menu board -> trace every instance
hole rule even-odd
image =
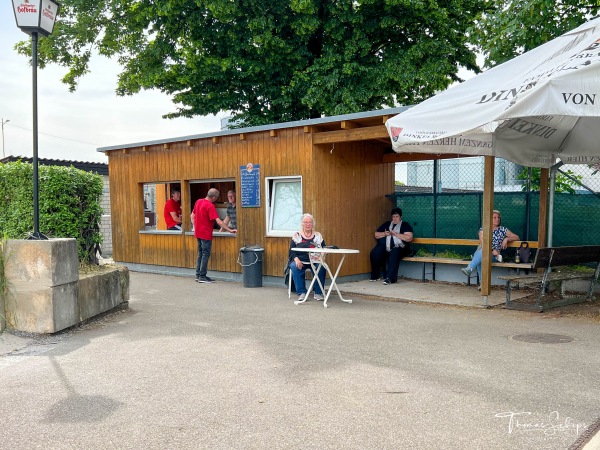
[[[240,166],[241,194],[241,207],[260,207],[260,165],[249,163],[244,166]]]

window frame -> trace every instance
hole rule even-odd
[[[272,237],[292,237],[297,230],[278,230],[273,228],[273,222],[274,214],[277,210],[277,205],[273,203],[277,200],[274,197],[278,184],[283,183],[295,182],[300,184],[300,200],[301,202],[299,214],[301,219],[303,212],[303,180],[302,176],[296,175],[294,176],[287,176],[265,177],[265,181],[266,187],[265,191],[266,197],[266,206],[265,210],[266,218],[266,235]],[[299,228],[300,219],[298,223]]]
[[[140,232],[151,233],[160,233],[177,234],[182,232],[178,230],[157,229],[159,222],[164,223],[164,204],[161,205],[163,209],[159,211],[159,204],[156,202],[158,197],[164,198],[165,203],[171,198],[170,194],[173,188],[178,186],[181,190],[181,182],[178,180],[170,180],[166,181],[152,181],[140,183],[140,189],[142,197],[142,206],[144,217],[144,221],[140,230]],[[152,226],[146,224],[147,214],[150,213],[154,215],[154,225]],[[150,204],[146,205],[146,197],[147,193],[150,193],[150,189],[154,191],[150,196]],[[159,189],[164,191],[159,196]],[[148,191],[146,187],[150,187],[152,185],[152,189],[149,188]],[[145,209],[147,205],[149,208]]]
[[[191,203],[191,185],[204,184],[210,185],[212,183],[228,183],[233,182],[233,187],[236,192],[236,208],[238,211],[241,206],[239,200],[239,195],[237,185],[237,181],[235,177],[228,177],[224,178],[193,179],[188,180],[188,194],[190,201],[190,213],[193,212],[196,201],[204,197],[198,197]],[[213,237],[218,236],[237,237],[237,234],[235,234],[223,231],[223,232],[213,229]],[[190,229],[185,230],[185,235],[194,235],[193,227],[193,223],[190,223]],[[220,195],[225,193],[220,190]]]

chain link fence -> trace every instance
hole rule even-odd
[[[413,227],[415,237],[424,237],[476,239],[482,222],[484,159],[480,157],[430,161],[421,161],[396,164],[396,193],[389,196],[403,211],[403,220],[409,221]],[[600,171],[586,165],[565,165],[560,167],[557,174],[553,224],[552,245],[557,246],[600,244]],[[521,240],[538,240],[538,226],[540,170],[524,167],[497,157],[495,164],[494,179],[494,208],[501,212],[502,224],[518,235]],[[415,246],[434,254],[443,251],[457,252],[459,256],[467,256],[473,252],[473,247]]]

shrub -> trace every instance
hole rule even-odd
[[[71,167],[53,166],[39,166],[38,174],[39,218],[39,231],[48,237],[63,238],[75,238],[78,242],[78,256],[81,263],[96,263],[96,253],[102,240],[99,228],[102,211],[100,204],[103,184],[101,176]],[[18,161],[0,165],[0,234],[12,239],[24,239],[33,231],[33,164]]]

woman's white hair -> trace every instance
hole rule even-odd
[[[306,213],[302,215],[301,221],[300,223],[302,227],[302,222],[303,222],[305,218],[310,218],[313,224],[313,228],[316,227],[316,222],[314,218],[311,214],[307,213]]]

